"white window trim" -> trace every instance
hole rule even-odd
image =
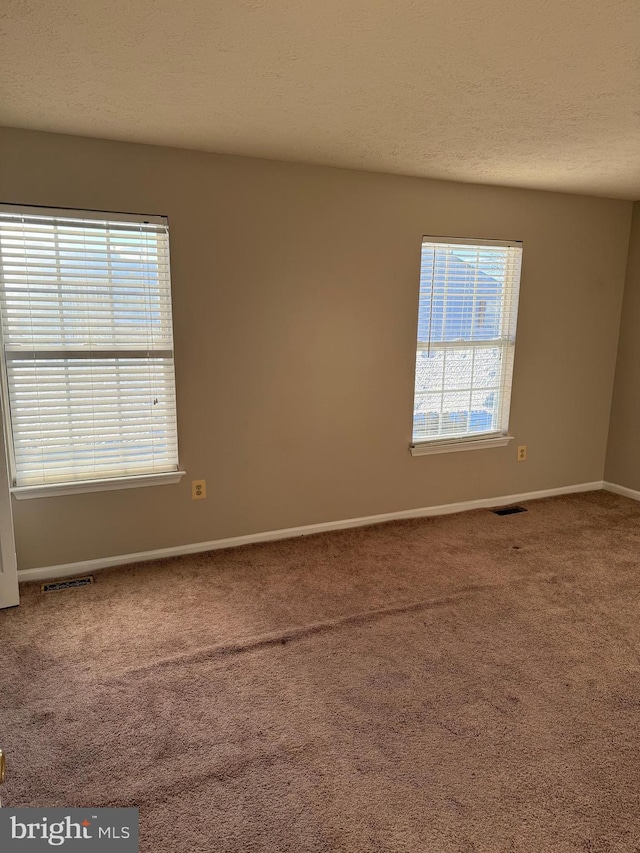
[[[514,438],[514,436],[501,434],[497,435],[486,435],[475,438],[466,438],[458,440],[452,440],[444,439],[437,441],[430,441],[411,444],[409,448],[412,456],[419,456],[454,452],[470,450],[477,450],[502,447],[507,446]]]
[[[412,457],[470,450],[497,448],[506,446],[515,438],[505,432],[500,432],[471,435],[466,435],[459,437],[443,437],[425,440],[421,442],[411,442],[408,447]],[[481,246],[513,247],[522,249],[523,244],[521,240],[505,240],[435,236],[423,235],[422,242],[439,242],[451,244]],[[442,349],[469,348],[475,344],[480,347],[487,345],[487,341],[475,341],[471,342],[466,340],[461,342],[433,343],[429,344],[431,349]],[[511,359],[513,360],[515,345],[515,334],[501,340],[509,343],[511,348]],[[519,283],[516,295],[516,326],[517,324],[517,308],[519,300]],[[512,382],[511,384],[508,405],[509,410],[511,405]],[[418,344],[417,350],[425,349]],[[509,417],[507,413],[507,430]]]
[[[143,487],[178,483],[187,473],[182,470],[170,472],[136,476],[70,482],[45,485],[12,487],[11,492],[14,497],[19,500],[68,495],[91,492],[138,488]]]
[[[29,486],[10,486],[10,492],[18,500],[143,487],[178,483],[187,473],[180,469],[179,463],[169,470],[151,474],[120,475],[115,477],[69,481]],[[92,213],[100,223],[106,216],[110,221],[167,226],[167,217],[163,215],[138,214],[109,211],[19,205],[1,203],[0,212],[40,217],[45,216],[79,221],[85,225],[90,222]],[[0,413],[7,436],[11,436],[13,427],[9,413],[9,391],[6,370],[7,362],[16,359],[16,354],[7,349],[0,357]],[[40,350],[31,352],[20,351],[20,355],[45,355],[52,359],[58,356],[69,358],[70,351],[76,359],[91,358],[93,354],[88,352],[58,349],[49,351]],[[131,358],[141,356],[141,350],[108,350],[108,356],[112,358]],[[7,444],[11,473],[14,472],[13,441],[9,440]],[[169,350],[153,350],[163,357],[173,359],[173,347]],[[153,355],[147,350],[146,356]]]
[[[10,203],[0,203],[0,211],[11,213],[19,213],[28,216],[35,216],[39,217],[46,216],[75,219],[79,221],[91,220],[87,214],[96,214],[97,220],[107,218],[111,221],[118,221],[134,223],[142,222],[161,225],[165,224],[167,219],[165,215],[139,213],[139,214],[91,209],[50,207],[45,205],[32,206]]]

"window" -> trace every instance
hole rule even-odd
[[[516,242],[478,241],[424,237],[422,242],[413,424],[412,451],[414,455],[446,449],[463,449],[507,442],[522,246]]]
[[[149,477],[148,483],[173,479],[156,475],[177,474],[178,462],[169,260],[168,227],[165,218],[4,206],[0,206],[0,302],[5,411],[14,490],[74,484],[96,481],[121,486],[125,478]]]

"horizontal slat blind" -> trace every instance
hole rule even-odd
[[[15,486],[27,486],[175,471],[178,464],[170,284],[168,230],[162,218],[118,218],[96,213],[22,210],[0,206],[0,311]]]
[[[413,426],[413,442],[466,439],[506,432],[508,425],[522,250],[521,243],[479,242],[425,238],[422,242]]]

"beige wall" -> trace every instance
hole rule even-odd
[[[639,450],[640,426],[640,202],[634,205],[621,324],[605,473],[605,479],[610,482],[636,490],[640,490],[640,454]]]
[[[631,203],[567,195],[457,184],[19,131],[5,130],[0,135],[0,201],[17,203],[167,214],[170,221],[181,462],[189,476],[179,485],[14,502],[19,566],[23,568],[103,557],[313,523],[600,480],[603,474],[631,210]],[[511,425],[516,442],[529,445],[528,462],[515,463],[515,447],[413,458],[409,454],[420,241],[424,234],[524,240],[524,256]],[[208,500],[191,502],[190,479],[207,478]]]

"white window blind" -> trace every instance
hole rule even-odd
[[[5,398],[15,487],[126,477],[176,471],[178,463],[169,261],[168,227],[165,218],[0,206],[0,302]]]
[[[413,424],[413,444],[473,439],[506,434],[508,426],[522,251],[522,244],[517,242],[477,241],[424,237],[422,242]]]

